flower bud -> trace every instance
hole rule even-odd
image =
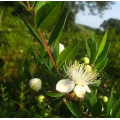
[[[48,113],[44,113],[44,117],[48,117],[49,114]]]
[[[35,91],[39,91],[40,90],[42,85],[42,81],[38,78],[34,78],[30,80],[29,83],[30,88]]]
[[[43,101],[45,97],[43,95],[39,95],[38,98],[39,102],[43,102]]]
[[[85,70],[89,72],[90,70],[91,72],[92,68],[90,65],[86,65],[85,68]]]
[[[65,49],[64,45],[60,43],[59,44],[59,54]]]
[[[85,57],[82,59],[86,65],[87,64],[89,63],[89,58]]]
[[[108,98],[109,97],[105,96],[102,98],[103,102],[106,102],[104,103],[108,102]]]

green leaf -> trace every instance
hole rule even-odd
[[[21,19],[25,24],[30,31],[31,33],[39,43],[43,46],[44,46],[42,42],[41,41],[41,40],[32,28],[21,16],[17,13],[16,13]]]
[[[53,71],[50,69],[46,62],[46,60],[45,60],[40,56],[42,55],[38,52],[39,51],[35,49],[38,55],[41,62],[42,62],[41,65],[43,63],[48,70],[54,75]]]
[[[75,43],[71,45],[70,45],[63,50],[58,57],[57,62],[57,66],[58,68],[62,66],[64,63],[65,61],[67,65],[71,59],[72,61],[75,57],[78,49],[78,45],[80,44]]]
[[[36,5],[35,6],[35,12],[37,12],[37,11],[41,6],[45,4],[46,1],[37,1]]]
[[[120,99],[118,99],[114,105],[112,111],[112,118],[120,118]]]
[[[54,60],[56,61],[59,55],[59,39],[57,39],[55,43],[55,45],[53,51]]]
[[[92,93],[90,99],[90,106],[92,107],[97,101],[97,97],[96,93],[97,95],[97,90],[96,90],[92,91]]]
[[[23,72],[23,77],[28,79],[32,79],[32,76],[29,71],[29,67],[28,63],[27,58],[23,61],[22,74]]]
[[[110,44],[106,44],[102,52],[98,57],[95,63],[95,65],[96,65],[102,61],[106,58],[109,50]]]
[[[93,44],[91,52],[91,56],[90,63],[91,64],[95,62],[98,49],[98,47],[96,41],[94,41]]]
[[[93,67],[93,71],[96,70],[97,70],[98,73],[102,71],[106,65],[107,63],[108,58],[105,58],[104,60],[99,63],[95,66]]]
[[[63,13],[60,17],[57,23],[57,24],[54,29],[51,35],[48,43],[49,45],[53,43],[56,39],[64,27],[68,13],[70,12],[68,11],[64,13],[63,11]]]
[[[102,105],[101,101],[97,101],[93,106],[91,112],[92,116],[95,117],[99,117],[101,115],[102,109]]]
[[[55,23],[59,17],[62,11],[64,3],[64,1],[50,1],[40,7],[37,11],[35,17],[34,21],[37,28],[39,28],[44,29],[49,27]]]
[[[57,93],[59,92],[55,93],[51,92],[46,92],[46,95],[52,97],[60,97],[66,94],[63,93]]]
[[[103,50],[105,46],[106,43],[108,30],[107,30],[104,35],[99,47],[98,50],[97,56],[99,56]]]
[[[87,53],[90,60],[91,54],[91,52],[88,44],[86,40],[85,40]]]
[[[107,105],[106,113],[105,116],[108,117],[112,108],[113,104],[113,90],[111,90],[111,93],[108,104]]]
[[[67,100],[66,103],[66,105],[73,115],[77,117],[80,117],[80,111],[77,104],[76,104],[72,102]]]
[[[92,32],[91,37],[92,46],[93,46],[95,39],[95,38]]]

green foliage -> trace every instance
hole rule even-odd
[[[70,27],[67,29],[63,29],[67,23],[66,24],[69,11],[63,11],[63,6],[64,2],[58,1],[54,2],[50,1],[44,1],[32,2],[26,1],[28,2],[21,2],[28,12],[23,15],[21,13],[18,17],[13,14],[13,7],[0,8],[4,10],[3,14],[2,23],[2,29],[0,32],[0,41],[1,45],[0,54],[0,62],[5,65],[0,65],[1,69],[0,70],[1,75],[0,78],[0,117],[33,117],[37,118],[50,117],[81,117],[85,118],[94,117],[120,117],[120,112],[119,107],[120,102],[119,97],[119,73],[115,70],[119,71],[119,52],[115,52],[119,50],[119,42],[120,36],[116,34],[115,28],[110,30],[103,35],[95,35],[95,29],[86,26],[71,24],[75,27]],[[91,93],[86,93],[84,98],[78,98],[74,92],[66,93],[60,93],[56,91],[56,83],[61,79],[63,79],[65,72],[63,71],[63,67],[64,63],[68,64],[70,60],[74,60],[75,58],[81,62],[84,56],[88,56],[90,60],[90,65],[92,66],[92,70],[97,70],[98,74],[100,72],[101,81],[99,80],[96,84],[90,85]],[[32,91],[29,87],[29,80],[32,78],[40,78],[42,81],[42,89],[38,92]],[[61,42],[65,44],[66,48],[59,54],[60,49],[59,44]],[[108,96],[108,102],[102,101],[103,97],[99,98],[98,95],[104,96]],[[107,43],[106,40],[110,42],[115,48],[110,49],[111,53],[109,53],[110,44]],[[107,65],[106,69],[102,72],[101,72],[106,65],[108,58],[110,58]],[[42,32],[44,28],[44,32],[44,33],[39,34],[38,29],[40,28]],[[39,97],[42,94],[45,97],[41,101]],[[27,17],[27,14],[30,14],[30,21]],[[87,55],[84,51],[86,45]],[[104,37],[100,42],[102,36]],[[51,56],[52,57],[54,61],[51,60]],[[113,87],[112,91],[109,90]],[[92,2],[86,2],[89,4]],[[45,13],[44,15],[39,13]],[[51,27],[50,29],[45,29]],[[91,32],[93,33],[91,37]],[[102,32],[98,33],[102,34]]]
[[[102,105],[101,101],[98,101],[93,105],[91,113],[93,117],[100,117],[101,115],[102,109]]]
[[[111,93],[108,104],[107,105],[106,112],[105,116],[108,117],[112,109],[111,109],[113,106],[113,90],[111,90]]]
[[[57,64],[58,68],[61,67],[66,61],[66,64],[68,64],[70,60],[74,60],[75,57],[78,50],[78,44],[74,43],[75,44],[70,45],[63,50],[60,54],[57,59]]]
[[[117,100],[113,107],[112,112],[112,117],[115,118],[119,118],[120,116],[120,107],[119,109],[120,103],[120,99],[118,100]]]
[[[36,12],[35,18],[34,21],[37,28],[39,27],[43,29],[47,28],[54,24],[60,15],[63,8],[63,6],[64,2],[62,1],[56,2],[58,1],[54,2],[48,1],[50,2],[47,2],[40,7]]]
[[[67,16],[69,12],[68,10],[67,12],[62,14],[59,19],[57,24],[54,29],[50,37],[48,44],[50,44],[54,42],[62,30],[65,24]]]
[[[66,104],[68,108],[72,113],[75,117],[80,117],[80,112],[78,107],[77,104],[76,104],[72,102],[67,100],[66,103]]]
[[[52,97],[60,97],[64,95],[64,93],[59,93],[47,92],[46,95]]]

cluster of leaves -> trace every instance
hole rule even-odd
[[[76,55],[79,57],[78,51],[80,46],[78,42],[73,43],[69,45],[66,42],[67,47],[59,54],[59,36],[63,29],[69,12],[69,10],[63,12],[64,2],[60,1],[59,2],[43,1],[39,1],[37,2],[21,2],[24,7],[33,14],[34,26],[29,24],[24,18],[18,15],[22,20],[25,24],[29,30],[31,34],[39,44],[39,49],[37,49],[32,45],[30,48],[32,54],[35,62],[34,66],[30,67],[31,62],[27,57],[23,62],[22,73],[22,77],[20,78],[23,82],[18,85],[19,83],[18,81],[14,82],[16,87],[7,92],[9,88],[3,87],[6,86],[1,84],[1,88],[0,97],[2,101],[0,103],[0,113],[2,113],[0,117],[119,117],[120,111],[118,106],[120,105],[120,100],[113,97],[114,90],[111,89],[111,94],[109,95],[109,99],[108,104],[98,97],[99,93],[97,90],[98,85],[92,86],[91,87],[93,90],[91,94],[86,94],[84,100],[79,100],[77,101],[73,99],[72,95],[67,95],[60,93],[55,92],[55,86],[57,82],[60,78],[59,77],[58,72],[64,75],[62,67],[65,61],[67,65],[70,60],[74,60]],[[86,45],[87,55],[90,60],[90,64],[93,68],[93,70],[98,70],[96,71],[101,72],[105,66],[107,62],[107,56],[110,45],[106,43],[107,35],[107,30],[98,48],[98,45],[93,35],[91,38],[91,45],[89,41],[85,41]],[[40,78],[43,82],[41,93],[45,95],[45,100],[41,103],[38,98],[34,99],[37,94],[32,91],[28,89],[28,80],[35,77]],[[48,34],[49,30],[46,33],[46,29],[53,31]],[[11,93],[15,93],[15,98]],[[45,36],[47,40],[43,41]],[[71,43],[73,40],[74,36],[71,39]],[[3,108],[7,108],[4,110],[3,112]],[[42,33],[44,30],[44,34]],[[17,89],[17,93],[15,92]],[[68,108],[70,111],[69,113]]]

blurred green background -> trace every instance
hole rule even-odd
[[[14,12],[16,11],[26,19],[28,20],[31,25],[33,25],[33,21],[29,13],[25,9],[19,2],[0,2],[0,117],[57,117],[59,116],[64,117],[68,117],[63,115],[65,113],[60,113],[59,114],[57,110],[53,110],[49,105],[49,103],[46,98],[46,103],[42,104],[42,108],[39,102],[32,96],[37,95],[38,97],[39,93],[35,93],[29,89],[28,83],[30,78],[25,77],[22,71],[23,69],[24,60],[27,58],[29,65],[31,74],[34,73],[35,67],[34,59],[31,48],[31,45],[34,45],[38,49],[40,49],[40,45],[35,40],[25,25],[20,19]],[[74,41],[78,41],[80,44],[78,53],[76,57],[77,60],[81,60],[82,57],[86,56],[85,39],[90,43],[91,39],[91,35],[92,33],[99,44],[106,29],[109,28],[107,42],[111,44],[108,56],[108,61],[107,65],[100,75],[102,82],[99,88],[99,94],[105,95],[109,96],[110,92],[110,88],[113,87],[114,89],[114,96],[120,98],[120,76],[119,78],[120,72],[120,20],[114,19],[112,18],[102,23],[101,22],[102,32],[99,28],[95,29],[84,25],[76,24],[74,18],[77,11],[70,13],[67,20],[65,27],[63,31],[59,37],[60,42],[66,46]],[[47,39],[47,33],[46,36]]]

